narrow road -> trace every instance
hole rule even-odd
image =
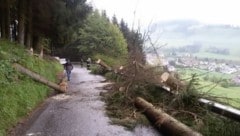
[[[122,126],[114,125],[110,124],[110,120],[105,114],[105,105],[103,101],[101,101],[101,96],[99,96],[99,93],[104,90],[98,89],[108,83],[101,83],[105,80],[102,76],[94,75],[90,74],[88,70],[77,65],[75,65],[72,74],[71,80],[69,83],[69,93],[56,95],[52,97],[47,100],[47,104],[42,111],[34,121],[32,121],[28,128],[23,135],[26,136],[159,136],[160,134],[155,130],[151,127],[147,127],[139,126],[133,131],[129,131],[125,130]]]

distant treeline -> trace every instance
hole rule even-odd
[[[219,48],[212,46],[210,46],[210,47],[206,49],[206,52],[217,54],[229,55],[230,54],[229,49],[225,48]]]
[[[191,44],[193,45],[180,46],[182,47],[174,48],[176,47],[171,48],[172,51],[175,52],[192,53],[198,53],[200,50],[202,46],[201,44]]]

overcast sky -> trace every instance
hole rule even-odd
[[[141,26],[146,26],[151,22],[171,20],[180,19],[193,19],[204,23],[211,24],[225,24],[236,25],[240,26],[240,1],[238,0],[88,0],[88,2],[92,4],[93,7],[102,10],[106,10],[108,16],[112,17],[114,13],[120,21],[122,17],[130,26],[134,21],[136,25],[139,22]],[[134,10],[135,12],[135,19],[134,16]]]

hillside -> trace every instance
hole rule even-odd
[[[12,66],[13,63],[18,63],[45,77],[49,80],[55,82],[56,80],[56,73],[63,70],[62,66],[55,60],[49,57],[42,59],[34,55],[30,55],[21,45],[13,43],[6,41],[0,40],[0,89],[1,87],[0,96],[0,135],[6,135],[8,129],[15,125],[19,119],[23,118],[49,95],[51,91],[48,87],[34,81],[30,78],[15,71]]]
[[[240,40],[239,36],[240,34],[240,27],[231,26],[229,25],[211,25],[205,24],[192,20],[176,20],[174,21],[158,22],[152,25],[151,29],[155,31],[152,35],[152,36],[154,40],[159,39],[159,42],[163,44],[167,44],[166,48],[183,46],[197,44],[202,46],[201,52],[205,52],[206,48],[212,46],[220,48],[228,48],[230,51],[231,56],[240,57],[239,53],[240,51]]]

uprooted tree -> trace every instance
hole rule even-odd
[[[182,121],[196,130],[204,134],[212,135],[216,134],[215,128],[211,127],[209,124],[213,123],[217,125],[222,125],[228,119],[220,119],[209,112],[208,108],[202,106],[197,100],[207,94],[200,94],[198,89],[202,88],[199,84],[197,75],[194,75],[187,80],[181,80],[179,74],[175,72],[169,72],[167,68],[162,65],[162,59],[158,53],[159,49],[166,45],[157,45],[158,42],[151,39],[151,33],[149,30],[142,35],[139,30],[129,30],[126,24],[122,19],[121,24],[117,25],[123,33],[128,45],[128,58],[125,64],[120,67],[114,67],[110,68],[107,63],[101,62],[100,65],[111,71],[112,75],[116,82],[113,87],[114,91],[104,95],[108,105],[108,114],[114,118],[118,118],[118,121],[114,120],[115,122],[132,127],[128,124],[134,124],[132,120],[140,117],[133,105],[134,99],[138,96],[140,96],[156,105],[169,114]],[[149,51],[156,56],[159,65],[152,65],[146,62],[146,55]],[[225,130],[221,130],[221,134],[225,134],[226,128],[233,125],[226,126]],[[169,120],[168,116],[163,116],[164,120]],[[166,123],[166,128],[171,127],[171,124]],[[167,90],[171,92],[167,94],[164,90]]]
[[[140,30],[130,30],[124,21],[122,20],[120,24],[118,25],[124,36],[127,42],[128,46],[128,58],[125,64],[124,64],[119,68],[111,68],[105,63],[99,60],[99,64],[107,69],[112,71],[114,76],[116,80],[116,84],[114,86],[114,90],[118,90],[113,92],[107,99],[110,101],[122,101],[125,108],[127,105],[132,105],[135,97],[139,96],[143,96],[148,99],[151,99],[151,94],[149,93],[149,89],[152,86],[156,86],[161,88],[165,87],[170,88],[171,92],[173,90],[175,94],[184,90],[186,87],[185,83],[181,81],[176,73],[172,73],[168,72],[166,68],[162,65],[151,65],[146,62],[146,54],[145,49],[147,48],[153,52],[158,58],[160,62],[162,60],[159,56],[156,45],[151,40],[149,31],[143,34],[140,33]],[[144,47],[147,41],[151,41],[150,42],[151,47]],[[133,109],[131,114],[125,116],[131,116],[136,113]],[[116,107],[110,102],[110,109]],[[131,111],[131,109],[127,108],[126,107],[126,111]],[[118,116],[118,113],[114,114]]]

